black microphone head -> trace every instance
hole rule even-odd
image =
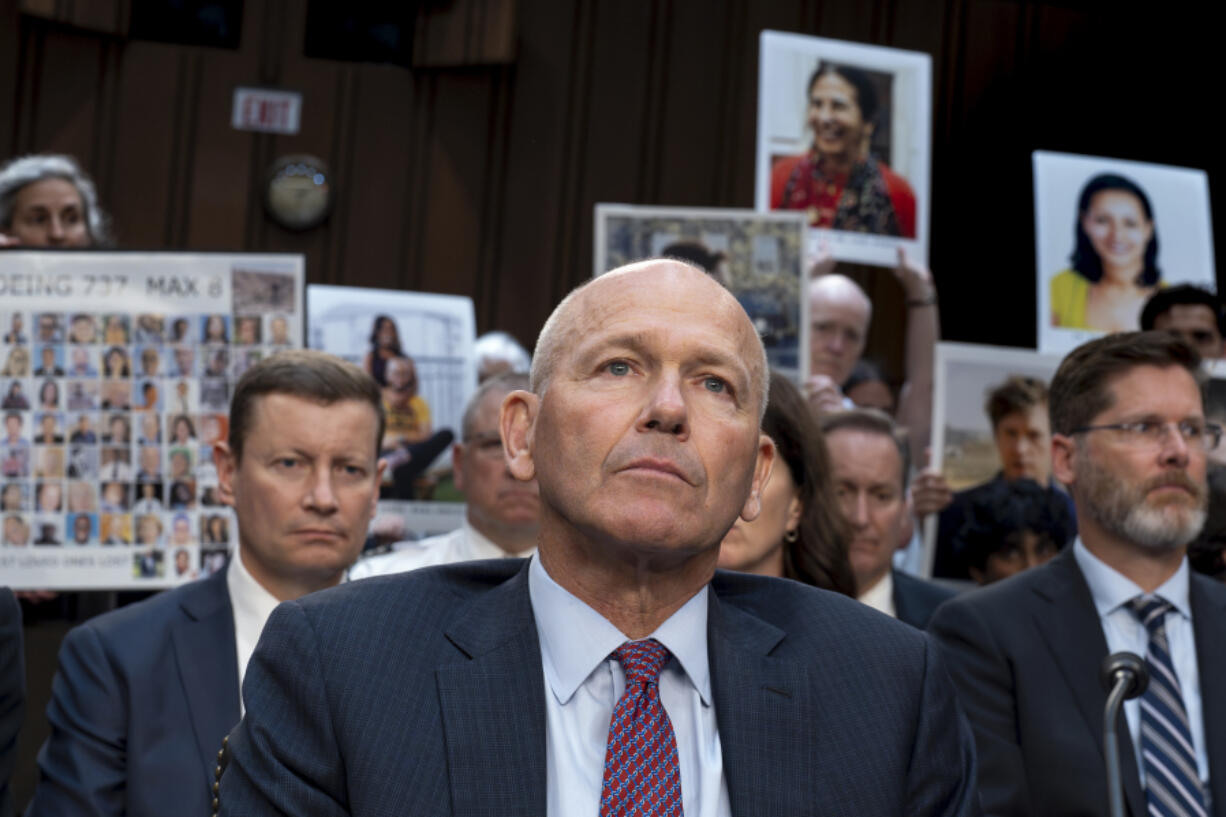
[[[1107,656],[1101,665],[1100,679],[1105,689],[1110,692],[1121,678],[1128,678],[1128,685],[1123,699],[1130,699],[1142,695],[1149,683],[1149,674],[1145,660],[1132,652],[1122,651]]]

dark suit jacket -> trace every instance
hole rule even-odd
[[[63,643],[47,715],[52,734],[39,753],[40,780],[26,817],[59,817],[63,815],[117,815],[158,817],[211,814],[213,771],[221,741],[239,719],[236,646],[232,611],[223,569],[213,576],[95,618],[71,630]]]
[[[4,586],[0,591],[0,817],[11,817],[14,811],[9,784],[15,766],[17,751],[17,740],[24,716],[25,679],[21,616],[21,610],[11,590]]]
[[[979,755],[979,786],[985,812],[992,815],[1107,815],[1107,792],[1102,741],[1103,711],[1107,695],[1099,683],[1099,666],[1107,654],[1107,644],[1089,589],[1069,547],[1047,564],[995,584],[960,596],[939,608],[928,628],[944,652],[963,707],[972,723]],[[1226,587],[1193,572],[1190,593],[1215,816],[1226,817],[1226,669]],[[1122,713],[1117,724],[1128,808],[1133,817],[1142,817],[1147,810],[1126,721]]]
[[[893,574],[893,598],[897,619],[920,629],[926,629],[933,614],[940,605],[956,595],[955,591],[935,583],[918,578],[904,572],[895,570]]]
[[[248,715],[231,736],[233,759],[221,782],[221,814],[248,817],[263,815],[484,815],[543,817],[546,811],[546,690],[524,561],[501,560],[450,565],[355,582],[279,606],[267,623],[243,684]],[[788,581],[717,572],[710,599],[708,633],[713,694],[732,813],[749,817],[824,815],[976,815],[972,739],[933,646],[922,634],[844,597]]]

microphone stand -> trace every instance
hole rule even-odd
[[[1121,652],[1107,656],[1102,665],[1100,679],[1109,692],[1104,711],[1104,750],[1108,791],[1109,817],[1125,817],[1124,796],[1116,724],[1123,702],[1142,694],[1148,685],[1149,680],[1147,667],[1143,659],[1133,653]]]

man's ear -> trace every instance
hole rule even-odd
[[[213,445],[213,458],[218,477],[218,493],[222,503],[233,507],[235,503],[235,494],[233,482],[237,467],[237,461],[226,441],[220,440]]]
[[[757,518],[762,509],[761,495],[770,477],[776,457],[776,451],[774,443],[768,435],[760,433],[756,460],[749,494],[741,510],[740,516],[745,522],[750,522]]]
[[[501,403],[500,410],[499,426],[508,469],[515,479],[526,482],[532,480],[536,475],[532,448],[535,434],[535,423],[539,413],[540,402],[538,396],[530,392],[522,390],[516,390],[509,393]]]
[[[1076,440],[1072,437],[1059,434],[1053,434],[1051,440],[1051,473],[1056,480],[1067,486],[1071,486],[1075,481],[1077,449]]]
[[[456,442],[452,448],[452,471],[454,488],[461,493],[465,492],[463,469],[463,455],[466,443]]]

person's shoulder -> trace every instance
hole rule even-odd
[[[1194,571],[1190,571],[1190,587],[1195,589],[1192,591],[1201,594],[1211,603],[1226,607],[1226,584],[1221,581]]]
[[[1088,281],[1079,273],[1072,269],[1064,269],[1052,277],[1050,283],[1050,289],[1054,299],[1058,294],[1068,296],[1079,288],[1088,287]]]
[[[864,644],[871,644],[918,654],[924,650],[924,637],[921,632],[847,596],[794,581],[717,570],[712,586],[721,604],[728,604],[784,631],[793,643],[792,651],[830,650],[859,651]]]
[[[348,574],[351,581],[378,576],[400,573],[446,562],[454,536],[453,532],[417,540],[407,540],[394,544],[390,551],[365,557],[360,560],[351,567]]]
[[[73,628],[66,637],[65,644],[76,643],[85,638],[93,638],[123,651],[147,652],[147,645],[169,637],[174,625],[188,617],[187,608],[199,613],[230,603],[223,570],[219,575],[197,580],[157,594],[141,601],[101,614]]]
[[[893,580],[897,589],[901,592],[913,594],[929,603],[939,604],[956,596],[958,592],[952,588],[933,581],[914,576],[904,571],[896,570],[893,573]]]
[[[902,194],[914,198],[914,191],[906,178],[894,171],[887,165],[883,162],[878,161],[877,166],[888,189],[891,194]]]
[[[1023,571],[1008,578],[958,594],[939,608],[933,619],[948,619],[966,615],[982,616],[986,621],[1006,621],[1016,619],[1021,611],[1038,595],[1048,595],[1061,579],[1056,573],[1068,569],[1066,565],[1058,564],[1059,556],[1054,560],[1043,565]]]

